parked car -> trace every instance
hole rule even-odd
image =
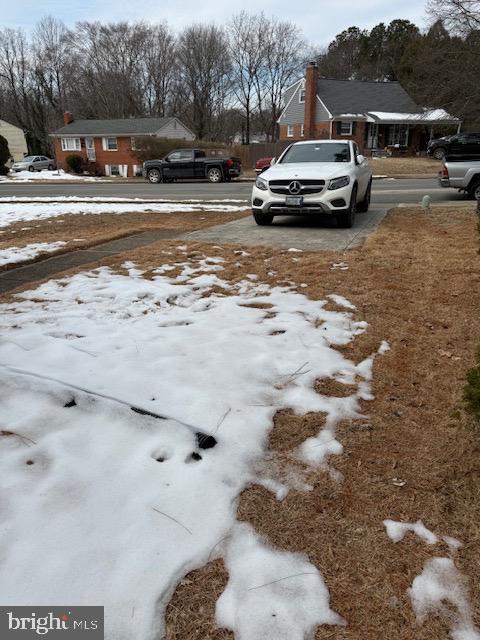
[[[252,212],[257,225],[270,225],[276,215],[309,215],[322,213],[335,216],[340,227],[353,227],[356,211],[368,211],[371,196],[372,174],[367,161],[360,153],[356,142],[341,140],[319,140],[294,143],[285,150],[276,163],[256,178],[252,194]]]
[[[448,159],[444,161],[442,169],[439,175],[439,182],[442,187],[449,188],[454,188],[467,193],[471,198],[480,200],[480,156],[478,160],[453,161]]]
[[[271,157],[264,157],[266,158],[261,158],[256,161],[255,166],[255,171],[257,175],[261,173],[270,167],[272,163],[273,158]]]
[[[11,171],[18,172],[27,170],[31,172],[36,171],[40,171],[44,169],[50,170],[50,171],[55,169],[55,161],[45,156],[26,156],[20,161],[14,163],[11,168]]]
[[[427,150],[427,154],[437,159],[442,159],[446,156],[460,158],[472,158],[476,157],[480,160],[480,133],[462,133],[431,140],[428,145]]]
[[[236,157],[207,157],[205,151],[198,149],[180,149],[171,151],[165,158],[158,160],[150,160],[143,163],[143,176],[151,183],[169,182],[183,178],[207,178],[212,184],[230,180],[234,177],[238,177],[241,173],[241,160]]]

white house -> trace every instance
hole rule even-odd
[[[20,128],[5,121],[0,118],[0,135],[6,139],[8,143],[9,149],[14,161],[18,161],[28,154],[28,150],[24,131]]]

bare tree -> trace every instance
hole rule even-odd
[[[305,43],[298,27],[289,22],[279,21],[275,18],[270,18],[265,25],[262,36],[263,42],[262,63],[255,77],[255,87],[257,96],[259,115],[268,140],[276,140],[277,121],[281,111],[285,89],[299,76],[302,71]]]
[[[440,18],[448,30],[459,35],[466,35],[476,30],[480,30],[480,0],[429,0],[427,7],[427,13],[436,20]]]
[[[142,69],[143,75],[143,85],[142,89],[145,100],[145,108],[148,115],[164,116],[172,114],[173,92],[178,75],[177,54],[175,37],[167,24],[162,23],[151,28],[145,43]]]
[[[224,108],[231,86],[229,74],[230,70],[230,65],[227,42],[224,30],[214,25],[194,25],[185,29],[179,37],[178,54],[180,74],[184,84],[190,107],[189,122],[199,139],[210,138],[215,138],[217,117]]]
[[[229,47],[232,70],[232,85],[235,96],[245,113],[245,131],[244,142],[249,145],[250,139],[251,116],[256,107],[256,102],[258,95],[255,89],[256,80],[259,76],[264,54],[263,34],[267,25],[267,20],[263,14],[251,15],[243,11],[232,18],[228,26]]]

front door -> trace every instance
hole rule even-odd
[[[94,138],[92,137],[87,137],[86,139],[85,137],[85,142],[87,157],[88,161],[92,162],[96,162],[96,155],[94,142]]]
[[[369,123],[368,127],[367,144],[367,149],[378,149],[378,123]]]

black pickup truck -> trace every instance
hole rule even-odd
[[[236,157],[207,157],[205,151],[198,149],[180,149],[171,151],[165,158],[158,160],[150,160],[143,163],[143,175],[150,183],[171,182],[177,179],[207,178],[211,183],[218,183],[224,181],[230,181],[232,177],[238,177],[241,172],[241,160]]]

